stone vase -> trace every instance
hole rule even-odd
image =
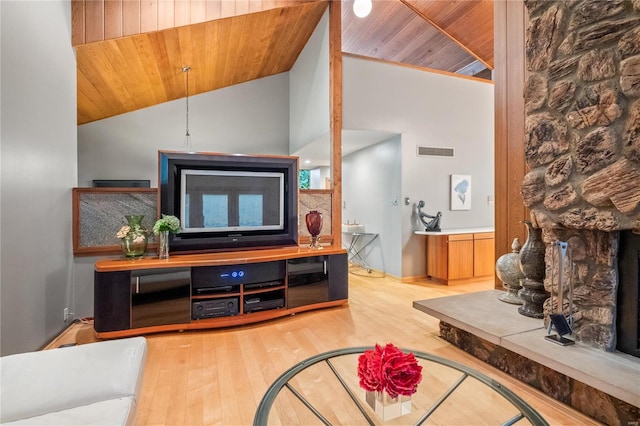
[[[498,296],[499,300],[507,303],[519,305],[523,305],[523,300],[518,296],[518,292],[521,287],[520,280],[525,277],[520,267],[520,255],[521,245],[519,239],[515,238],[511,244],[512,252],[501,256],[496,262],[496,275],[501,280],[506,291]]]
[[[548,296],[545,290],[543,281],[545,276],[545,244],[542,238],[542,232],[540,228],[534,228],[531,222],[523,221],[527,228],[527,239],[520,251],[520,268],[525,277],[521,282],[522,288],[518,293],[519,297],[523,300],[523,304],[518,309],[519,313],[526,316],[536,318],[544,318],[543,303]]]

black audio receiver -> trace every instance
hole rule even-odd
[[[192,320],[202,319],[238,315],[239,313],[239,297],[231,297],[229,298],[223,298],[207,300],[195,301],[192,304]]]

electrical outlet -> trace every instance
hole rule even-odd
[[[66,322],[68,321],[69,317],[69,308],[64,308],[63,313],[63,321]]]

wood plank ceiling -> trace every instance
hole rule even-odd
[[[158,8],[171,0],[72,0],[72,28],[77,60],[77,100],[79,125],[184,97],[186,93],[184,67],[189,65],[189,96],[290,70],[328,6],[327,0],[281,0],[277,2],[238,0],[174,0],[175,7],[161,19]],[[493,0],[468,1],[414,0],[374,0],[371,14],[362,20],[352,13],[352,1],[343,1],[343,52],[368,57],[455,73],[473,74],[477,69],[493,69]],[[155,19],[143,18],[142,5],[153,5],[157,6],[146,12]],[[112,14],[114,7],[119,1],[122,5]],[[140,4],[137,9],[131,7],[132,1]],[[134,10],[132,20],[127,9]]]
[[[399,63],[414,65],[448,72],[469,74],[464,68],[477,61],[481,64],[476,69],[488,68],[493,70],[493,0],[472,1],[412,0],[397,0],[395,1],[374,1],[371,13],[364,19],[356,17],[352,11],[353,1],[345,2],[343,7],[342,26],[343,35],[342,48],[343,52]]]

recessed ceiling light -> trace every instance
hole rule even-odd
[[[305,160],[304,163],[306,164],[310,164],[311,162],[311,160]]]

